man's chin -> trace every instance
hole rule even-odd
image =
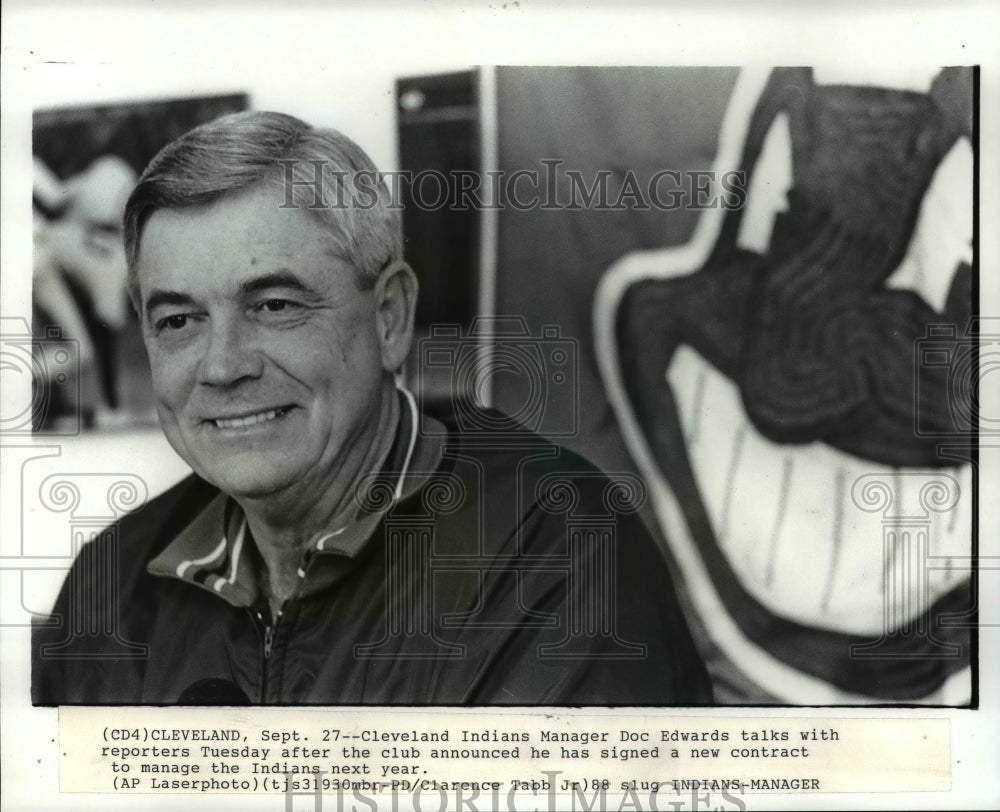
[[[250,499],[259,500],[274,496],[286,490],[294,482],[294,478],[275,472],[257,471],[234,475],[233,471],[217,471],[207,470],[197,472],[207,481],[228,495],[238,499]]]
[[[291,461],[273,453],[248,452],[235,454],[209,449],[188,458],[189,464],[198,475],[227,494],[239,498],[262,498],[282,492],[301,479],[304,471],[297,465],[288,465]]]

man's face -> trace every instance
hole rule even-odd
[[[234,496],[262,497],[299,485],[329,481],[355,446],[369,439],[378,421],[384,377],[374,295],[358,289],[355,269],[331,252],[331,239],[309,212],[279,208],[282,193],[274,187],[258,186],[199,208],[154,211],[145,227],[137,267],[145,340],[149,353],[160,421],[170,443],[198,474]]]

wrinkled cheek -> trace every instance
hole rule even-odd
[[[164,410],[175,410],[179,408],[179,394],[180,388],[177,381],[167,372],[151,364],[153,388],[158,410],[162,419]]]
[[[161,429],[169,444],[180,457],[191,466],[195,468],[195,461],[182,434],[178,421],[173,411],[157,399],[156,409]]]
[[[178,413],[190,394],[194,378],[194,371],[190,364],[179,354],[172,354],[147,346],[154,394],[156,398],[158,411],[162,412],[164,408]]]
[[[175,392],[163,378],[158,379],[154,371],[153,384],[155,406],[161,426],[167,433],[176,432],[179,426],[179,416],[183,404]]]

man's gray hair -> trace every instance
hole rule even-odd
[[[399,208],[393,207],[389,191],[371,160],[358,145],[335,129],[316,128],[293,116],[272,112],[246,112],[228,115],[198,127],[164,147],[147,166],[127,202],[124,217],[124,234],[128,273],[128,292],[136,308],[139,304],[136,265],[141,247],[142,231],[150,216],[158,209],[176,210],[211,203],[231,194],[264,182],[276,185],[276,206],[304,208],[326,225],[334,250],[356,268],[360,287],[371,287],[386,264],[403,257]]]

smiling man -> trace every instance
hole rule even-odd
[[[177,211],[158,210],[149,217],[143,233],[144,251],[135,259],[140,300],[162,427],[174,448],[203,477],[239,501],[271,577],[262,580],[274,612],[289,598],[298,581],[302,529],[335,526],[353,506],[353,483],[385,462],[399,417],[399,399],[390,372],[400,367],[408,348],[416,286],[410,269],[400,262],[368,278],[359,276],[350,261],[337,255],[333,240],[297,209],[277,206],[281,191],[270,183],[232,194],[217,202]]]
[[[171,444],[196,473],[85,546],[60,595],[50,623],[37,626],[33,640],[34,703],[341,704],[702,704],[712,700],[708,680],[678,606],[663,557],[612,481],[579,457],[523,429],[508,426],[502,442],[485,442],[419,413],[412,395],[395,384],[412,342],[417,280],[403,257],[398,215],[366,154],[340,134],[275,113],[243,113],[202,126],[165,148],[143,173],[125,211],[131,297],[142,321],[161,425]],[[561,497],[568,489],[588,524],[580,536]],[[504,426],[498,413],[482,413],[483,425]]]

